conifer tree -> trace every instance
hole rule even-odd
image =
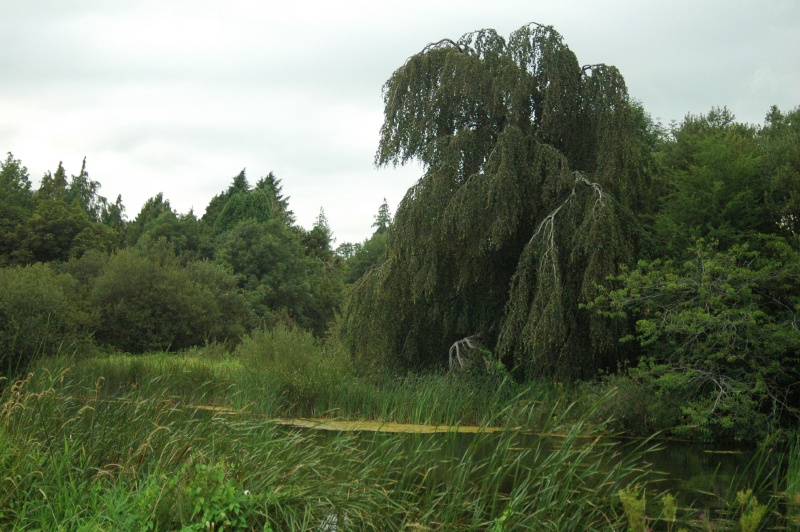
[[[62,162],[59,162],[57,169],[52,175],[49,171],[43,175],[40,186],[36,193],[38,198],[45,198],[56,199],[66,201],[68,184],[64,167]]]
[[[372,227],[376,228],[375,232],[379,234],[383,234],[387,232],[392,220],[387,200],[384,197],[383,202],[379,208],[378,213],[374,218],[374,222]]]
[[[621,73],[614,67],[601,64],[582,67],[553,27],[530,24],[512,33],[507,41],[491,29],[468,33],[456,41],[446,39],[429,45],[396,70],[384,86],[385,116],[375,163],[381,165],[421,161],[425,172],[400,203],[389,235],[387,260],[355,285],[345,310],[344,331],[358,357],[382,356],[409,366],[442,365],[448,361],[448,347],[466,337],[483,344],[523,376],[546,374],[567,378],[591,376],[598,368],[613,367],[626,356],[618,342],[623,327],[581,309],[581,304],[594,298],[596,285],[634,257],[636,226],[631,212],[644,202],[650,157],[640,117],[629,98]]]

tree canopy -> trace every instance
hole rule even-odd
[[[446,39],[429,45],[396,70],[384,86],[385,118],[375,163],[399,165],[416,158],[424,165],[424,176],[409,190],[397,210],[389,236],[386,262],[354,286],[345,315],[345,328],[354,350],[368,356],[378,352],[409,365],[437,365],[447,360],[448,346],[462,337],[475,336],[502,358],[528,375],[587,376],[599,368],[613,366],[627,355],[617,341],[620,325],[578,308],[595,294],[594,286],[631,259],[637,241],[631,211],[645,202],[645,186],[651,164],[645,116],[629,98],[622,76],[612,65],[581,66],[553,27],[530,24],[512,33],[507,41],[491,29],[468,33],[456,41]]]

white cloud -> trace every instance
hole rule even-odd
[[[796,2],[772,0],[659,1],[655,2],[574,0],[555,3],[541,0],[337,2],[318,1],[278,2],[189,0],[128,2],[39,0],[1,1],[0,31],[0,152],[10,151],[27,166],[34,181],[63,160],[68,172],[77,173],[84,155],[92,178],[101,181],[106,197],[121,194],[132,218],[146,199],[162,191],[179,210],[202,213],[210,198],[225,188],[244,166],[252,183],[272,170],[282,181],[300,223],[309,226],[323,206],[338,240],[360,241],[371,233],[372,217],[385,196],[393,209],[421,171],[418,167],[376,170],[372,165],[382,116],[381,86],[394,70],[429,42],[491,26],[504,36],[531,20],[554,25],[582,63],[603,62],[618,65],[627,81],[631,95],[642,100],[648,111],[666,121],[726,104],[742,120],[759,122],[773,103],[787,109],[800,104],[797,51],[800,47],[800,9]]]

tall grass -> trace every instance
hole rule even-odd
[[[521,411],[525,406],[555,403],[553,396],[543,401],[543,394],[553,391],[545,386],[521,386],[509,379],[482,380],[479,376],[463,373],[408,375],[385,374],[366,378],[357,374],[345,349],[335,342],[324,343],[307,333],[296,329],[279,326],[271,330],[259,332],[244,340],[231,356],[242,365],[242,374],[238,384],[241,391],[239,398],[241,404],[248,404],[264,415],[291,417],[318,416],[438,425],[505,423],[514,411]]]
[[[478,425],[510,423],[515,416],[531,417],[526,409],[537,410],[536,427],[550,414],[551,405],[560,404],[564,413],[571,400],[569,392],[547,383],[538,383],[522,386],[507,378],[485,379],[470,373],[457,373],[360,376],[354,370],[348,353],[336,342],[325,343],[305,331],[279,325],[273,329],[257,332],[246,338],[231,354],[216,344],[180,353],[157,353],[137,356],[117,355],[88,359],[73,363],[61,358],[46,362],[46,368],[72,363],[71,371],[75,378],[98,381],[99,393],[112,397],[135,390],[151,395],[164,395],[176,402],[201,403],[249,411],[263,417],[323,417],[437,425]]]
[[[521,529],[582,530],[620,528],[624,522],[615,496],[622,483],[639,478],[641,453],[621,457],[615,447],[598,439],[584,439],[588,427],[550,425],[534,438],[511,426],[500,433],[481,432],[466,443],[458,434],[416,436],[376,434],[366,439],[347,434],[324,435],[302,430],[286,429],[243,413],[219,413],[176,404],[165,395],[144,395],[140,389],[127,390],[114,399],[102,397],[97,381],[74,378],[65,370],[57,373],[40,372],[7,388],[0,402],[0,468],[5,481],[0,492],[0,527],[7,530],[50,529],[169,530],[183,528],[306,530],[332,520],[356,530],[399,530],[412,526],[423,529]],[[564,433],[558,441],[546,437],[553,432]]]
[[[559,530],[624,529],[630,522],[690,528],[709,526],[711,516],[726,527],[743,518],[752,526],[769,490],[770,472],[755,468],[750,476],[757,495],[736,497],[740,485],[732,482],[720,498],[721,510],[679,507],[675,500],[660,496],[653,475],[642,465],[648,446],[624,447],[603,437],[608,431],[601,415],[610,397],[591,403],[570,401],[576,390],[539,382],[526,387],[502,378],[486,379],[467,373],[366,377],[356,375],[345,352],[334,343],[325,344],[301,331],[281,326],[249,336],[232,354],[216,344],[183,353],[160,353],[135,357],[120,355],[89,360],[51,359],[29,378],[7,386],[0,401],[0,473],[6,481],[0,489],[0,528],[165,530],[210,525],[232,529],[311,529],[332,521],[352,529],[546,529]],[[479,431],[477,435],[322,434],[277,425],[271,417],[319,416],[453,426],[469,424],[502,428],[501,432]],[[620,501],[640,497],[651,519],[627,515]]]
[[[800,530],[800,434],[796,434],[789,448],[787,464],[786,483],[786,487],[787,511],[789,524],[797,530]]]
[[[118,354],[81,360],[78,364],[60,357],[46,362],[43,366],[57,368],[70,365],[70,373],[77,379],[97,381],[98,392],[104,395],[115,396],[135,389],[152,394],[165,394],[177,401],[186,402],[198,402],[207,401],[214,404],[230,402],[238,389],[238,378],[242,369],[241,363],[233,359],[215,344],[202,349],[194,349],[179,353],[154,353],[147,355],[136,355]]]

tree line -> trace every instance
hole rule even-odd
[[[271,173],[251,185],[244,170],[233,178],[228,188],[211,199],[202,216],[177,213],[161,193],[147,200],[133,220],[127,220],[121,197],[112,202],[100,195],[100,183],[89,178],[85,159],[78,174],[69,176],[62,164],[44,175],[36,190],[24,165],[9,152],[0,165],[0,325],[1,368],[7,375],[24,369],[33,356],[57,353],[94,352],[99,348],[136,353],[159,350],[177,350],[214,341],[235,343],[252,330],[285,321],[322,336],[340,306],[347,280],[377,260],[371,240],[333,250],[333,236],[323,210],[310,230],[297,225],[279,179]],[[375,234],[386,232],[387,210]]]
[[[769,109],[763,125],[742,124],[723,106],[663,127],[629,96],[621,71],[607,64],[582,65],[554,28],[530,23],[505,38],[487,29],[430,44],[399,67],[384,86],[384,119],[375,163],[382,165],[421,161],[424,171],[392,215],[385,201],[375,217],[374,234],[362,243],[334,245],[323,211],[310,230],[298,227],[277,178],[270,173],[251,186],[242,170],[201,215],[176,213],[160,194],[148,200],[134,220],[126,220],[121,198],[109,203],[83,167],[68,179],[62,164],[34,190],[23,164],[10,154],[0,167],[0,305],[5,370],[10,371],[34,354],[72,346],[99,345],[132,352],[181,348],[209,341],[233,342],[255,328],[287,320],[320,336],[329,331],[348,344],[356,366],[416,371],[472,364],[501,370],[516,381],[617,379],[658,401],[631,414],[723,437],[739,437],[755,430],[765,434],[796,423],[800,412],[800,329],[800,110]]]
[[[385,111],[376,163],[398,165],[414,159],[423,163],[424,173],[401,201],[388,237],[385,262],[357,282],[344,310],[344,333],[356,358],[409,367],[441,367],[452,364],[452,353],[470,347],[490,367],[503,366],[517,380],[553,379],[568,382],[611,374],[623,375],[648,395],[658,412],[645,406],[635,415],[668,419],[666,426],[684,426],[727,438],[797,423],[800,401],[798,366],[800,294],[800,108],[785,113],[773,106],[760,126],[739,123],[727,108],[717,108],[666,127],[653,121],[640,104],[629,97],[621,72],[605,64],[582,66],[554,28],[530,23],[505,38],[487,29],[429,45],[396,70],[384,86]]]

